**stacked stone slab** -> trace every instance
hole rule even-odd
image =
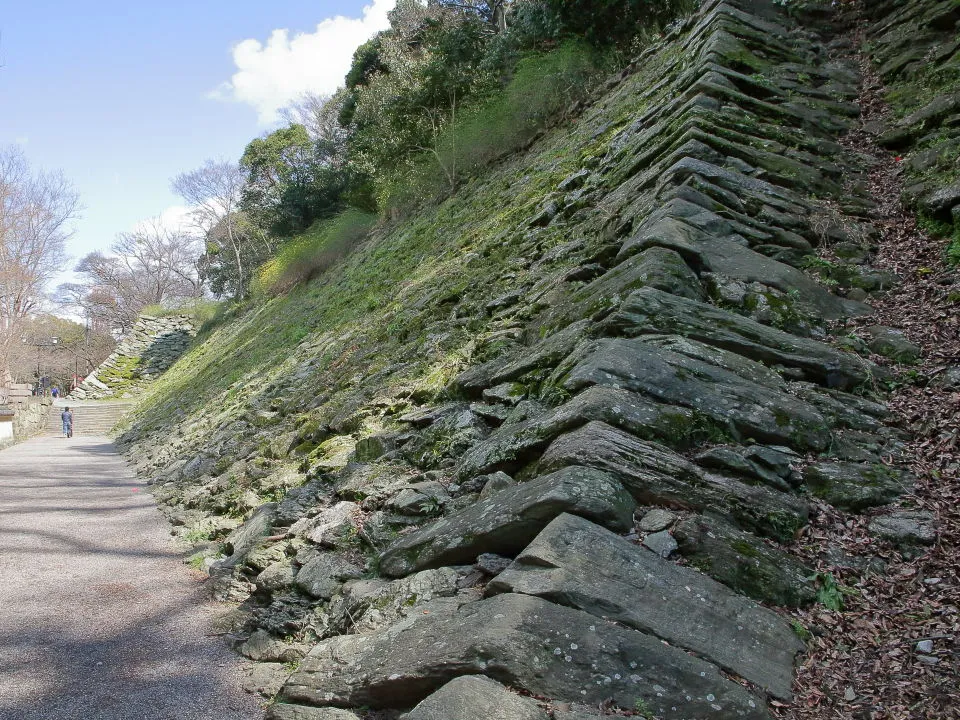
[[[950,224],[960,233],[960,177],[956,174],[960,163],[960,17],[960,6],[950,0],[935,2],[892,2],[888,1],[868,3],[865,11],[874,21],[868,28],[871,56],[885,85],[892,91],[888,95],[896,121],[880,137],[881,146],[900,152],[905,175],[904,200],[931,219]]]
[[[188,348],[196,331],[190,315],[179,315],[160,317],[141,315],[128,333],[123,337],[114,351],[101,365],[88,375],[68,397],[75,400],[90,400],[117,397],[132,397],[137,389],[148,383],[171,366]]]
[[[228,422],[209,417],[203,448],[182,437],[153,447],[134,431],[128,439],[179,524],[206,520],[228,507],[249,510],[248,520],[232,530],[210,571],[219,597],[253,601],[256,632],[242,649],[288,676],[269,718],[341,718],[379,709],[413,718],[546,717],[534,698],[550,698],[553,720],[583,720],[607,706],[663,718],[768,718],[767,700],[790,698],[794,661],[804,646],[774,606],[802,606],[814,601],[813,571],[789,551],[810,516],[811,496],[855,512],[886,503],[909,486],[910,478],[889,464],[901,438],[884,424],[886,408],[862,395],[884,376],[879,367],[828,342],[825,322],[870,313],[861,301],[884,286],[869,267],[872,204],[863,186],[863,162],[836,142],[859,119],[857,63],[836,59],[839,49],[764,0],[712,0],[636,62],[658,68],[653,85],[626,72],[578,123],[607,133],[607,103],[632,113],[618,119],[606,156],[588,158],[516,232],[549,228],[606,239],[575,267],[546,267],[537,283],[487,301],[486,313],[519,306],[510,349],[457,375],[442,403],[391,387],[388,372],[348,369],[370,385],[349,402],[327,409],[327,388],[306,400],[321,420],[294,425],[284,415],[283,393],[303,394],[314,379],[309,356],[286,378],[271,379],[269,399]],[[859,285],[826,286],[803,270],[822,242],[863,242]],[[292,674],[280,664],[304,650],[280,639],[297,633],[318,639]],[[360,437],[364,418],[389,418],[389,429]],[[298,463],[320,447],[330,450],[303,475]]]
[[[832,320],[869,313],[869,307],[832,293],[797,267],[825,237],[816,197],[836,197],[850,226],[867,227],[869,202],[844,190],[843,168],[852,165],[835,139],[858,117],[856,69],[837,61],[805,31],[787,29],[772,3],[709,2],[677,40],[673,64],[663,69],[663,85],[637,92],[659,98],[622,131],[598,169],[611,219],[606,232],[621,239],[612,263],[533,322],[540,341],[467,371],[456,381],[457,392],[474,401],[516,403],[503,388],[538,374],[570,398],[556,407],[514,414],[465,452],[456,470],[461,484],[483,484],[500,471],[524,480],[399,537],[379,557],[379,572],[393,578],[474,562],[484,551],[517,558],[486,585],[487,600],[448,602],[370,634],[336,634],[313,649],[280,693],[288,703],[318,706],[405,708],[424,701],[413,714],[450,702],[456,676],[479,674],[533,694],[596,706],[604,701],[667,718],[768,717],[764,695],[789,698],[794,658],[804,647],[783,619],[747,598],[798,605],[813,599],[806,569],[781,549],[807,521],[807,492],[841,504],[854,495],[863,507],[888,501],[890,487],[906,480],[891,468],[874,477],[881,458],[867,452],[846,463],[826,459],[822,473],[798,473],[802,453],[828,453],[847,434],[857,432],[880,448],[896,441],[882,424],[885,409],[849,393],[881,374],[872,364],[817,340],[814,317]],[[696,569],[679,567],[618,535],[633,505],[666,507],[688,515],[672,532]],[[681,454],[706,439],[720,446],[701,458]],[[719,669],[747,680],[752,692],[724,678]],[[496,685],[473,688],[499,698]]]

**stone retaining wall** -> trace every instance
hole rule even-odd
[[[51,398],[29,398],[7,408],[0,407],[0,411],[4,414],[3,422],[5,432],[0,437],[0,448],[23,440],[43,431],[46,425],[52,402]],[[12,422],[5,417],[12,411]]]
[[[218,597],[246,602],[244,655],[263,662],[256,681],[281,693],[268,718],[351,717],[371,709],[416,719],[458,716],[459,709],[522,703],[508,688],[549,701],[553,720],[582,720],[606,706],[657,718],[771,718],[767,700],[787,701],[804,631],[781,613],[817,601],[816,573],[793,547],[812,515],[826,508],[887,517],[913,480],[896,465],[904,435],[889,425],[879,389],[886,372],[870,361],[869,339],[848,336],[843,321],[870,313],[869,300],[898,280],[871,267],[877,236],[867,178],[869,161],[837,141],[860,124],[858,63],[828,22],[803,25],[778,2],[710,0],[605,87],[608,92],[568,129],[564,152],[582,163],[525,213],[510,237],[473,237],[464,264],[496,254],[513,286],[437,288],[412,283],[402,303],[430,318],[428,339],[482,316],[500,323],[495,346],[473,363],[480,338],[461,353],[461,371],[439,389],[410,381],[403,359],[435,350],[415,333],[390,359],[358,332],[349,353],[328,336],[290,348],[286,369],[221,395],[173,426],[135,425],[121,440],[176,524],[222,543],[200,550]],[[534,702],[509,717],[548,718]],[[444,347],[431,356],[439,368],[454,353]],[[826,245],[836,261],[816,255]]]
[[[133,397],[137,390],[170,367],[188,348],[196,331],[191,317],[187,315],[160,317],[141,315],[134,326],[122,339],[113,353],[68,396],[74,400]]]

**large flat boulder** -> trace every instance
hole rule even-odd
[[[553,604],[536,597],[509,593],[462,606],[448,613],[434,613],[412,617],[375,636],[340,636],[320,643],[311,651],[280,693],[284,701],[318,705],[382,708],[411,707],[457,676],[484,674],[508,686],[549,698],[597,705],[606,701],[632,710],[640,699],[659,717],[670,719],[726,720],[733,717],[754,720],[769,718],[764,701],[722,675],[716,666],[696,658],[649,635],[605,621],[582,611]]]
[[[549,472],[571,465],[594,467],[618,479],[640,504],[668,506],[681,509],[708,510],[727,516],[743,527],[779,540],[788,540],[807,522],[808,508],[805,502],[795,496],[758,485],[750,485],[722,475],[710,473],[663,446],[636,438],[601,422],[592,422],[554,440],[541,457],[539,466],[542,471]]]
[[[812,494],[839,508],[852,511],[858,511],[871,507],[888,503],[911,488],[913,483],[911,477],[899,469],[879,463],[832,462],[825,461],[808,465],[803,471],[803,479]]]
[[[773,613],[697,571],[668,562],[649,551],[586,520],[565,514],[552,521],[506,570],[499,574],[488,586],[488,592],[509,592],[533,595],[616,621],[644,632],[654,634],[756,684],[780,699],[790,699],[794,657],[805,648],[785,621]]]
[[[600,470],[583,467],[569,466],[531,481],[506,488],[495,494],[400,538],[380,555],[379,571],[386,576],[399,577],[424,569],[472,562],[481,553],[513,555],[524,547],[556,516],[565,512],[589,518],[615,530],[625,530],[631,526],[634,501],[616,478]]]
[[[541,415],[519,422],[505,424],[492,433],[490,437],[468,450],[458,465],[458,475],[465,479],[496,470],[511,471],[527,462],[559,435],[593,420],[599,420],[643,438],[658,439],[672,446],[686,447],[696,438],[696,424],[694,414],[690,409],[662,404],[623,389],[605,386],[594,386],[588,388],[569,401]]]
[[[354,713],[339,708],[322,708],[280,703],[271,705],[267,710],[264,720],[358,720],[358,716]]]
[[[539,707],[535,700],[512,693],[499,683],[481,675],[469,675],[452,680],[420,703],[406,716],[404,720],[492,720],[549,720],[547,713]]]
[[[652,345],[639,338],[631,339],[605,339],[590,344],[568,358],[556,371],[563,388],[573,393],[594,385],[618,387],[642,394],[663,403],[690,408],[703,420],[712,423],[719,433],[802,449],[823,449],[829,442],[829,426],[824,417],[811,405],[782,389],[750,381],[735,372],[695,358]]]
[[[477,396],[485,389],[515,379],[531,370],[553,366],[569,354],[578,343],[588,336],[592,324],[587,320],[582,320],[572,324],[542,340],[531,347],[525,347],[482,364],[467,369],[454,380],[454,385],[462,392],[468,395]]]
[[[652,288],[642,288],[631,293],[619,309],[604,325],[609,329],[630,336],[658,333],[670,333],[680,335],[741,354],[754,360],[801,369],[812,380],[834,387],[849,387],[864,382],[877,370],[872,364],[853,354],[843,352],[823,343],[791,334],[710,304],[687,299]]]
[[[765,256],[743,244],[744,234],[753,235],[754,245],[769,240],[773,237],[767,232],[765,238],[741,226],[736,226],[719,215],[676,197],[654,213],[623,243],[618,260],[653,247],[663,247],[676,251],[689,263],[700,269],[718,273],[749,283],[759,282],[789,296],[798,296],[802,303],[825,319],[832,320],[847,316],[864,314],[870,310],[867,306],[837,297],[800,270]],[[695,173],[712,182],[721,178],[702,173],[714,170],[725,173],[732,182],[725,188],[740,195],[746,176],[728,172],[692,158],[683,158],[666,171],[680,182]]]
[[[811,579],[815,571],[790,554],[748,533],[742,531],[720,518],[704,515],[683,519],[671,530],[678,543],[680,552],[692,566],[734,590],[758,601],[793,607],[809,605],[817,598]]]

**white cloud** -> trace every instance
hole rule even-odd
[[[372,4],[364,7],[360,18],[338,16],[323,20],[312,33],[297,33],[291,38],[288,29],[274,29],[265,44],[256,39],[246,39],[233,46],[231,54],[238,71],[208,95],[213,98],[249,104],[256,109],[260,123],[268,126],[279,119],[278,111],[305,92],[332,93],[341,85],[356,48],[377,32],[388,27],[387,13],[394,8],[396,0],[373,0]]]
[[[139,221],[130,228],[132,232],[154,228],[163,228],[173,231],[189,231],[192,227],[190,216],[191,211],[188,207],[180,205],[174,205],[166,208],[157,216]]]

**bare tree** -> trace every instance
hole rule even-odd
[[[196,170],[178,175],[172,182],[172,189],[192,206],[192,217],[198,228],[206,235],[219,225],[225,230],[224,235],[233,254],[239,282],[234,290],[238,299],[243,297],[246,278],[246,270],[243,260],[241,246],[242,239],[236,228],[235,222],[246,177],[245,171],[239,164],[221,160],[209,160]]]
[[[29,314],[37,309],[47,282],[66,264],[65,243],[74,234],[71,224],[79,210],[79,197],[67,180],[60,173],[32,172],[21,150],[14,148],[0,149],[0,373],[6,365],[11,347],[20,341],[18,328]]]
[[[203,296],[203,281],[198,262],[203,252],[199,238],[181,230],[168,227],[157,217],[140,224],[135,231],[118,234],[109,255],[99,252],[90,253],[77,264],[76,272],[83,274],[85,282],[60,286],[57,293],[61,303],[82,309],[93,327],[124,331],[132,325],[144,307]]]

